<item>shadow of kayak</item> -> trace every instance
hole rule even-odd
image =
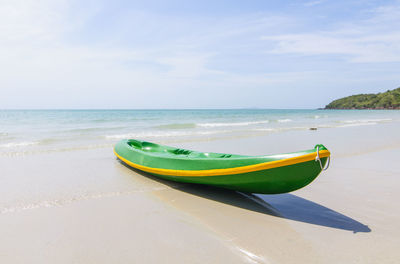
[[[367,226],[349,217],[329,208],[314,202],[289,193],[272,195],[256,194],[250,195],[258,199],[279,211],[280,216],[291,220],[303,222],[311,224],[346,230],[353,231],[354,233],[361,232],[371,232],[371,229]]]
[[[319,204],[314,202],[289,193],[272,195],[244,193],[216,187],[198,184],[184,183],[175,182],[161,179],[157,177],[133,168],[118,160],[124,166],[141,175],[180,191],[218,202],[248,210],[277,217],[283,218],[306,223],[333,228],[351,231],[355,233],[360,232],[372,232],[369,227],[345,215]]]

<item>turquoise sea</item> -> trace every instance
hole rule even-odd
[[[384,123],[400,121],[400,111],[372,110],[284,110],[262,109],[241,109],[237,110],[0,110],[0,155],[25,155],[46,152],[55,152],[79,149],[91,149],[109,147],[124,138],[134,138],[163,143],[212,140],[239,137],[253,137],[296,130],[308,130],[312,127],[319,129],[342,129],[355,126],[378,126]]]

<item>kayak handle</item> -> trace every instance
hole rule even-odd
[[[325,163],[325,167],[322,166],[322,164],[319,154],[319,146],[317,146],[317,150],[316,151],[317,155],[315,161],[319,161],[320,167],[321,167],[321,171],[324,171],[328,169],[330,164],[330,156],[328,156],[328,159],[326,165]]]

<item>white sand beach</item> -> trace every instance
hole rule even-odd
[[[398,208],[400,184],[399,176],[400,168],[400,128],[398,123],[389,123],[376,126],[365,126],[309,131],[293,131],[265,136],[208,141],[184,142],[178,146],[197,150],[256,155],[287,152],[311,148],[318,143],[326,145],[333,154],[330,168],[309,185],[302,189],[289,194],[271,195],[244,194],[210,187],[176,183],[160,180],[128,168],[115,158],[111,147],[29,155],[1,156],[0,215],[0,263],[232,263],[398,263],[400,259],[400,212]]]

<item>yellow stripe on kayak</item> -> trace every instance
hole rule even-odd
[[[149,173],[161,175],[176,176],[198,177],[201,176],[214,176],[227,175],[247,173],[280,167],[296,164],[304,162],[311,161],[315,160],[316,156],[316,152],[295,157],[279,160],[266,162],[252,165],[248,165],[239,167],[219,169],[201,170],[178,170],[170,169],[154,168],[136,164],[124,158],[117,154],[114,149],[115,155],[121,160],[132,167]],[[319,153],[320,158],[329,157],[331,153],[327,150],[320,150]]]

